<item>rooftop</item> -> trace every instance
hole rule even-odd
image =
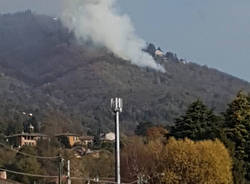
[[[38,133],[21,133],[17,134],[13,134],[5,137],[7,138],[16,137],[22,136],[26,136],[41,137],[47,137],[49,136],[44,134]]]
[[[58,133],[60,134],[56,134],[55,137],[64,136],[75,136],[79,137],[81,136],[75,133]]]

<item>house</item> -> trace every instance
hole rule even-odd
[[[6,171],[0,171],[0,179],[6,180],[7,179],[7,175]]]
[[[41,140],[48,139],[48,136],[44,134],[36,133],[25,133],[23,132],[19,134],[15,134],[7,136],[6,137],[6,141],[11,145],[15,147],[21,147],[25,145],[27,145],[36,146],[38,141]]]
[[[111,132],[105,134],[101,134],[101,141],[106,142],[114,142],[115,140],[115,133]]]
[[[55,135],[55,136],[59,142],[60,142],[65,145],[65,146],[70,148],[77,144],[81,144],[80,136],[76,134],[72,133],[63,133],[59,134]]]
[[[7,179],[7,175],[6,171],[2,170],[1,172],[0,170],[0,184],[22,184],[20,183],[15,181],[9,180]]]
[[[162,57],[164,56],[164,53],[159,49],[158,48],[155,52],[155,56]]]
[[[92,136],[81,136],[80,139],[82,145],[86,146],[93,145],[94,139],[94,137]]]
[[[38,141],[41,140],[50,138],[47,135],[35,132],[35,128],[33,124],[31,123],[33,122],[28,122],[28,121],[23,124],[23,132],[21,133],[14,134],[7,136],[5,136],[6,140],[11,146],[16,147],[21,147],[25,145],[36,146]],[[30,112],[29,116],[32,117],[32,115]],[[24,114],[26,114],[25,112]]]

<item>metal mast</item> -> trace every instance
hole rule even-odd
[[[119,115],[122,111],[123,105],[122,99],[116,97],[111,99],[111,107],[113,111],[115,114],[115,121],[116,137],[116,142],[115,140],[116,148],[116,183],[119,184],[121,183],[120,172],[120,140],[119,123]]]

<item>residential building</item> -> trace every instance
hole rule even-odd
[[[102,134],[101,135],[101,140],[104,142],[114,142],[115,140],[115,133],[113,132],[108,132],[110,133]]]
[[[23,132],[19,134],[15,134],[8,136],[6,136],[6,141],[11,145],[15,147],[21,147],[25,145],[27,145],[36,146],[38,141],[44,139],[48,139],[48,136],[44,134],[36,133],[25,133]]]
[[[80,139],[82,145],[86,146],[93,145],[94,139],[94,137],[92,136],[81,136]]]
[[[58,141],[65,145],[65,147],[70,147],[70,148],[79,143],[80,145],[81,143],[80,136],[76,134],[72,133],[60,133],[62,134],[58,134],[54,136],[58,139]]]

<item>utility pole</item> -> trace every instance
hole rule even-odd
[[[67,184],[71,184],[70,171],[70,160],[68,160],[67,163]]]
[[[62,176],[63,166],[63,162],[64,160],[60,154],[59,155],[59,164],[58,177],[58,184],[62,184]]]
[[[116,174],[115,172],[116,179],[116,183],[119,184],[121,183],[120,172],[120,140],[119,123],[119,115],[122,111],[123,105],[122,99],[116,97],[111,99],[111,107],[113,111],[115,114],[115,121],[116,137],[115,141],[116,147]]]

